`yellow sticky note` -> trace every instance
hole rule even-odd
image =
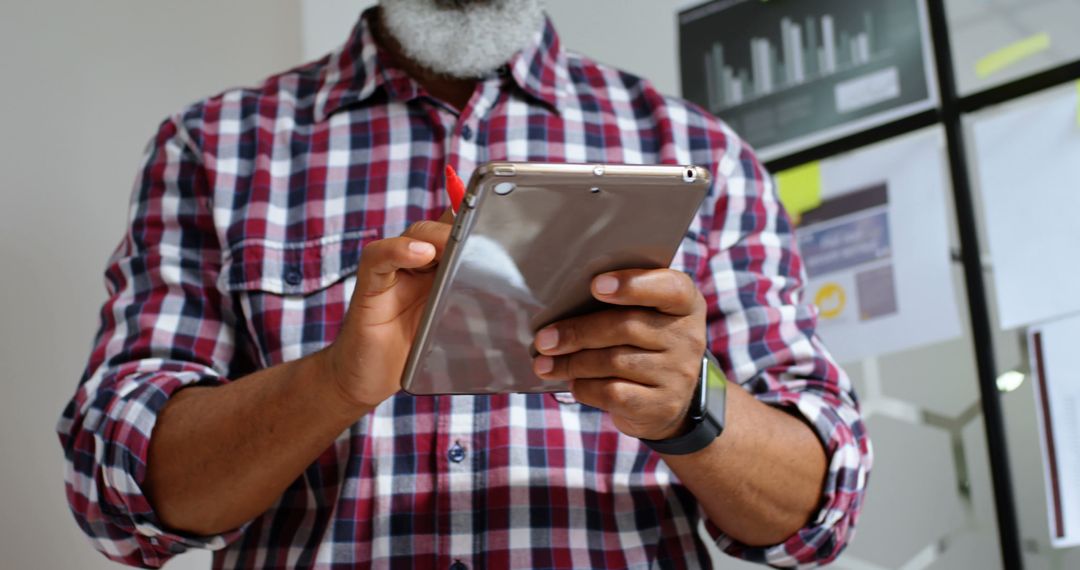
[[[976,64],[976,73],[979,78],[985,78],[1032,56],[1047,50],[1051,47],[1051,40],[1050,35],[1044,32],[1030,36],[999,49],[980,59]]]
[[[821,202],[821,169],[820,162],[816,161],[777,173],[775,177],[780,200],[788,212],[796,221],[805,212],[820,206]]]

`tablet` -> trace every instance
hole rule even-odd
[[[620,269],[668,268],[711,184],[709,171],[696,166],[563,164],[498,162],[485,164],[474,172],[441,260],[402,378],[402,389],[415,395],[565,391],[565,384],[542,380],[532,372],[534,333],[548,324],[604,307],[591,296],[590,283],[597,274]]]

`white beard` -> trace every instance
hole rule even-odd
[[[541,0],[479,0],[472,2],[462,2],[456,7],[451,6],[454,2],[439,2],[435,0],[380,0],[383,25],[400,45],[404,54],[416,63],[433,72],[453,77],[467,79],[480,77],[497,69],[531,41],[544,20]]]

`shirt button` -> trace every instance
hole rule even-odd
[[[460,463],[464,460],[466,453],[464,448],[460,444],[455,442],[455,443],[448,451],[448,457],[451,462],[456,463]]]
[[[468,141],[472,139],[473,132],[470,126],[466,125],[462,128],[461,135],[464,140]]]
[[[450,570],[466,570],[468,569],[467,565],[463,563],[459,560],[457,560],[450,565]]]
[[[286,271],[285,280],[287,284],[294,286],[298,285],[302,282],[303,276],[299,270],[295,268],[292,268]]]

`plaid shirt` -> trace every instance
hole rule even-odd
[[[803,272],[789,223],[767,174],[746,145],[720,121],[688,103],[659,94],[649,82],[562,50],[550,22],[503,70],[481,81],[461,113],[430,97],[375,45],[367,13],[342,48],[315,62],[270,78],[258,88],[231,90],[194,105],[165,121],[150,144],[134,189],[129,228],[106,271],[108,295],[89,365],[57,428],[67,459],[66,494],[78,522],[99,550],[118,561],[155,567],[188,548],[214,548],[214,567],[363,567],[472,568],[700,567],[709,565],[708,540],[733,555],[777,565],[811,564],[834,559],[851,536],[871,462],[870,448],[850,383],[814,335],[815,311],[800,301]],[[813,427],[828,452],[829,467],[818,514],[787,542],[767,548],[746,547],[721,534],[659,456],[614,428],[608,415],[559,394],[419,397],[398,393],[339,436],[264,515],[223,536],[190,536],[163,529],[143,491],[149,439],[158,414],[174,392],[190,384],[215,385],[317,351],[334,340],[351,294],[361,248],[370,241],[397,235],[413,221],[436,218],[447,206],[442,173],[447,162],[465,177],[487,160],[694,164],[709,167],[716,181],[672,265],[692,275],[709,304],[709,344],[729,376],[762,401],[797,412]]]

